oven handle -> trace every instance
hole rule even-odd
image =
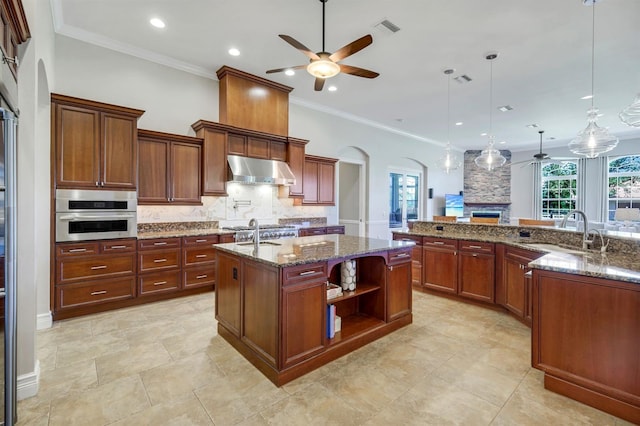
[[[93,215],[71,216],[60,216],[59,219],[65,221],[77,221],[89,219],[114,219],[133,218],[136,216],[132,214],[123,214],[121,215]]]

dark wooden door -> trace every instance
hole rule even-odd
[[[335,203],[334,185],[335,163],[318,163],[318,203],[325,205],[334,205]]]
[[[505,294],[505,307],[523,319],[525,315],[526,292],[524,275],[527,271],[523,263],[524,259],[507,252],[505,256],[503,270]]]
[[[161,204],[169,202],[170,195],[169,192],[169,143],[165,141],[161,141],[141,138],[138,142],[139,163],[138,168],[139,177],[138,200],[139,204]]]
[[[304,198],[303,200],[305,204],[317,204],[319,199],[318,186],[319,166],[318,162],[314,161],[305,161],[304,171],[303,188]]]
[[[238,259],[220,252],[216,252],[216,285],[215,312],[216,320],[237,338],[240,338],[241,314],[241,273],[240,262]]]
[[[458,263],[459,285],[459,294],[463,296],[489,302],[494,302],[495,274],[495,256],[491,254],[468,252],[460,250],[459,255]]]
[[[137,157],[136,136],[137,124],[135,118],[120,116],[108,113],[101,113],[101,129],[102,133],[100,141],[101,164],[100,169],[100,186],[107,188],[123,188],[135,190],[137,182]]]
[[[388,266],[387,281],[387,322],[392,321],[407,314],[411,313],[412,303],[411,276],[411,261],[407,262]]]
[[[303,183],[304,179],[305,159],[304,161],[305,153],[305,145],[308,141],[302,141],[292,140],[290,137],[287,146],[287,161],[296,179],[296,184],[289,186],[289,196],[295,197],[299,197],[304,194]]]
[[[201,147],[198,145],[185,143],[171,142],[171,164],[170,181],[171,185],[170,198],[172,203],[187,204],[201,204],[200,198],[201,176],[200,170],[201,158]]]
[[[458,258],[457,253],[457,240],[444,239],[440,239],[425,237],[423,240],[423,269],[424,287],[451,293],[457,293],[458,270],[457,267]]]

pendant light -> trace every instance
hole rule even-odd
[[[441,169],[447,173],[457,170],[461,166],[461,162],[455,154],[451,152],[450,135],[450,82],[451,80],[450,75],[456,70],[452,69],[447,69],[443,72],[447,77],[447,143],[444,156],[440,158],[439,163]]]
[[[610,151],[616,147],[618,143],[618,138],[610,134],[606,128],[599,127],[596,123],[599,110],[594,107],[594,69],[595,47],[595,3],[600,0],[583,0],[584,5],[592,5],[592,50],[591,73],[591,107],[587,112],[587,117],[588,123],[587,127],[578,133],[577,137],[570,142],[568,146],[571,152],[590,158],[594,158],[603,153]]]
[[[485,57],[490,63],[490,78],[489,111],[489,126],[488,139],[489,139],[487,147],[482,151],[480,156],[476,157],[474,161],[477,166],[485,169],[491,171],[502,166],[506,163],[506,158],[501,154],[499,150],[494,147],[494,137],[492,133],[492,116],[493,104],[492,106],[493,78],[492,71],[493,65],[493,61],[498,57],[498,53],[490,53]]]
[[[640,92],[631,104],[620,112],[619,117],[625,124],[636,127],[640,127]]]

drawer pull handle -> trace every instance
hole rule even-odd
[[[205,254],[200,254],[195,256],[197,258],[205,258],[208,256]]]
[[[97,270],[106,269],[107,267],[107,265],[101,265],[97,266],[93,266],[92,265],[91,270]]]
[[[198,243],[205,242],[208,240],[204,239],[197,239],[195,242]]]
[[[446,242],[438,241],[434,241],[436,242],[432,242],[432,244],[439,245],[444,245],[445,243]]]
[[[207,278],[207,274],[204,274],[196,276],[196,279],[200,279]]]
[[[318,272],[314,270],[311,270],[307,271],[299,273],[299,276],[306,276],[317,273]]]
[[[114,245],[116,246],[112,246],[109,248],[114,249],[124,249],[128,247],[125,245]]]
[[[152,245],[157,246],[165,245],[168,243],[166,242],[156,242]]]
[[[414,241],[411,239],[407,238],[403,238],[400,240],[405,241]]]
[[[474,253],[473,252],[472,257],[478,257],[478,254]]]
[[[106,294],[108,292],[105,290],[101,290],[103,291],[96,291],[89,293],[93,296]]]
[[[85,248],[79,248],[75,249],[71,249],[67,251],[70,253],[74,253],[85,252],[88,250]]]
[[[401,253],[396,255],[393,257],[399,258],[411,256],[407,253]]]
[[[161,281],[157,282],[154,282],[153,285],[155,286],[167,284],[167,281]]]
[[[472,245],[468,246],[468,248],[477,249],[482,249],[482,247],[480,246],[475,245]]]
[[[165,258],[161,259],[156,259],[155,258],[154,263],[162,263],[167,261],[167,259]]]

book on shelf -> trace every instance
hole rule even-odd
[[[336,333],[341,331],[341,317],[336,315],[335,318],[334,325],[335,323],[335,331]]]
[[[327,305],[327,337],[330,338],[334,338],[335,334],[335,327],[336,309],[335,305],[331,304],[332,305]]]

